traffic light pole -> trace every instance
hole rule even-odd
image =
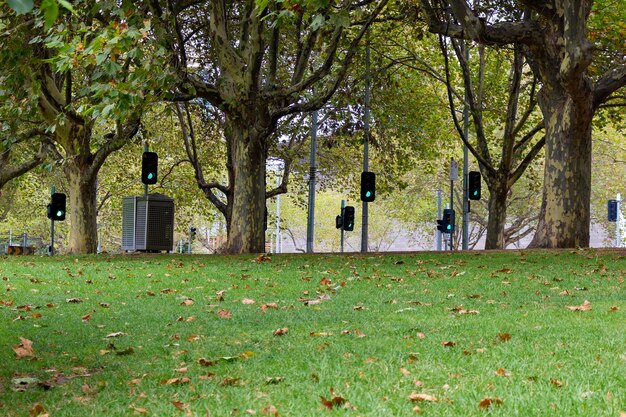
[[[366,44],[365,67],[365,84],[364,131],[364,147],[363,172],[369,172],[369,146],[370,124],[370,58],[369,35],[368,33]],[[368,202],[364,201],[362,203],[362,218],[361,241],[361,252],[368,252]]]
[[[307,242],[306,253],[313,253],[314,249],[314,220],[315,198],[316,156],[316,145],[317,133],[318,113],[316,109],[312,114],[311,141],[310,166],[309,189],[308,211],[307,226]]]
[[[148,198],[148,184],[144,184],[144,197]],[[144,142],[144,152],[149,152],[149,146],[147,142],[148,141]]]
[[[442,201],[441,194],[442,192],[439,188],[437,191],[437,219],[441,219],[442,213]],[[437,251],[441,251],[442,247],[442,233],[441,231],[437,229],[436,234],[436,249]]]
[[[469,186],[468,188],[469,177],[468,148],[464,141],[463,188],[463,202],[462,225],[462,250],[468,250],[469,232]],[[465,100],[463,112],[463,122],[464,136],[467,142],[469,134],[469,104],[468,90],[466,87],[465,92]],[[466,62],[469,62],[469,49],[463,41],[463,46]]]
[[[53,256],[54,254],[54,232],[55,234],[54,225],[55,222],[53,218],[51,218],[50,236],[50,244],[48,250],[48,256]],[[51,188],[51,195],[55,193],[56,189],[54,185]]]
[[[343,253],[344,251],[344,236],[343,219],[345,204],[345,200],[342,199],[341,202],[341,210],[342,222],[342,226],[340,229],[340,252]]]
[[[621,202],[621,194],[617,193],[616,198],[617,205],[616,227],[616,247],[621,247],[621,208],[620,210]]]
[[[454,210],[454,204],[453,200],[454,194],[454,184],[453,186],[454,181],[450,179],[450,209]],[[453,250],[454,246],[453,247],[454,237],[454,232],[450,232],[452,233],[449,233],[449,247],[451,251]]]

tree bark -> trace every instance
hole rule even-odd
[[[88,175],[92,168],[79,163],[71,163],[66,166],[65,171],[69,187],[68,194],[69,220],[71,223],[68,249],[70,253],[95,253],[97,249],[97,208],[96,195],[97,185],[96,176]]]
[[[227,218],[227,225],[228,237],[225,250],[229,253],[257,253],[264,252],[265,246],[265,217],[266,191],[265,187],[266,179],[266,139],[258,134],[254,126],[246,123],[245,119],[236,119],[226,121],[225,133],[230,146],[229,159],[229,167],[230,187],[232,191],[232,203]]]
[[[544,87],[540,94],[540,106],[544,116],[547,140],[544,176],[543,199],[536,233],[529,247],[557,248],[588,247],[589,242],[591,171],[591,130],[594,111],[593,107],[592,92],[590,88],[581,88],[578,95],[574,96],[565,92]]]
[[[505,249],[504,231],[506,222],[507,210],[507,200],[509,188],[506,177],[497,176],[489,185],[488,216],[486,236],[485,249]]]

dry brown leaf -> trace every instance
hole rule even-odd
[[[261,306],[261,310],[265,311],[269,309],[277,309],[279,308],[277,304],[278,303],[266,303],[268,304],[264,304]]]
[[[367,310],[367,307],[359,305],[360,306],[353,306],[353,310],[361,311],[366,310]]]
[[[506,370],[503,368],[498,368],[495,372],[496,375],[499,376],[506,377],[510,376],[510,372]]]
[[[197,341],[201,339],[201,336],[197,335],[192,335],[187,338],[187,341],[192,342],[193,342]]]
[[[620,417],[626,417],[626,412],[624,411],[620,411]]]
[[[181,368],[175,369],[175,372],[181,374],[186,374],[188,371],[188,367],[183,367]]]
[[[553,378],[551,379],[550,380],[551,384],[558,388],[561,388],[563,384],[562,383],[560,380]]]
[[[611,306],[609,309],[610,312],[615,312],[620,310],[620,307],[616,306]]]
[[[38,403],[36,403],[30,411],[30,416],[33,417],[48,417],[49,415],[47,411],[45,409],[42,404]]]
[[[332,281],[326,277],[325,277],[321,279],[319,283],[322,286],[328,286],[332,285]]]
[[[213,366],[217,364],[219,362],[215,360],[209,360],[205,358],[201,358],[197,360],[198,363],[203,366]]]
[[[32,346],[33,342],[29,340],[22,337],[19,337],[21,343],[12,347],[12,348],[16,355],[16,358],[19,359],[26,357],[33,356],[34,352]]]
[[[180,401],[176,400],[175,401],[171,401],[172,405],[176,408],[181,411],[183,411],[188,408],[188,404],[186,404]]]
[[[264,407],[262,411],[263,415],[274,417],[278,417],[279,415],[277,408],[273,405],[269,405],[265,407]]]
[[[409,395],[408,399],[412,402],[426,401],[427,402],[437,402],[438,400],[437,398],[431,395],[423,393],[418,393],[414,392]]]
[[[113,338],[123,336],[128,334],[124,332],[119,331],[121,332],[116,332],[110,333],[106,336],[104,337],[109,338]]]
[[[135,416],[136,415],[148,414],[148,410],[145,408],[140,407],[136,407],[131,405],[130,407],[134,412]]]
[[[190,382],[190,378],[188,377],[174,377],[176,378],[172,378],[165,380],[161,381],[162,386],[163,385],[179,385],[186,384]]]
[[[451,341],[444,341],[440,344],[444,347],[453,347],[457,344],[455,342]]]
[[[497,397],[491,398],[493,397],[487,397],[480,400],[479,406],[482,410],[488,408],[493,405],[499,405],[503,404],[503,400],[501,398]]]
[[[587,300],[585,300],[582,305],[578,306],[567,306],[568,309],[572,311],[584,311],[582,312],[590,311],[591,309],[591,305],[589,301]]]
[[[66,303],[81,303],[82,301],[82,299],[78,298],[68,298],[67,300],[66,298]]]
[[[246,305],[250,305],[255,303],[256,301],[253,299],[247,298],[245,298],[241,300],[242,303]]]
[[[405,368],[401,367],[400,370],[400,371],[404,376],[409,377],[411,374],[411,372]]]
[[[229,319],[232,317],[232,313],[230,311],[226,310],[219,310],[218,313],[218,317],[225,319]]]
[[[181,304],[182,305],[186,306],[190,306],[194,304],[194,301],[191,299],[186,299],[182,301]]]
[[[563,296],[569,296],[570,294],[571,293],[567,290],[560,291],[558,295]]]
[[[503,342],[507,342],[507,341],[511,340],[511,336],[510,334],[505,332],[506,333],[498,333],[497,338],[498,336],[499,341]]]
[[[358,338],[362,338],[367,336],[359,329],[356,329],[354,332],[355,336],[357,336]]]
[[[465,310],[463,309],[458,311],[458,314],[463,315],[475,315],[480,314],[479,310]]]
[[[282,336],[288,333],[289,329],[288,327],[283,327],[285,328],[280,328],[275,330],[273,333],[274,336]]]
[[[335,392],[334,388],[330,387],[331,398],[329,399],[324,398],[326,397],[320,396],[320,399],[323,405],[327,408],[331,410],[335,407],[336,407],[344,405],[349,404],[346,399],[340,396]]]

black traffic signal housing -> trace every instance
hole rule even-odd
[[[57,221],[64,221],[66,217],[66,195],[62,193],[53,193],[51,197],[51,203],[47,207],[47,217],[52,220]]]
[[[341,229],[343,224],[343,220],[342,215],[337,215],[335,221],[335,222],[336,229]]]
[[[443,216],[442,220],[444,229],[443,233],[453,233],[455,228],[455,211],[452,209],[444,209],[443,212]]]
[[[469,200],[480,200],[481,196],[481,176],[480,172],[476,171],[470,171],[468,174],[468,196]]]
[[[343,208],[342,219],[342,226],[344,231],[352,231],[354,230],[355,208],[352,206],[347,206]]]
[[[375,200],[376,194],[375,184],[376,180],[376,176],[374,172],[365,171],[361,173],[361,182],[360,197],[362,201],[367,202],[371,202]]]
[[[608,221],[611,222],[616,222],[618,217],[617,206],[617,200],[608,200]]]
[[[437,219],[437,230],[441,232],[441,233],[445,233],[446,232],[445,227],[443,220],[444,219]]]
[[[190,226],[189,230],[189,234],[192,241],[196,236],[196,234],[197,230],[196,227]]]
[[[147,184],[157,184],[158,157],[157,153],[153,152],[144,152],[142,156],[142,183]]]

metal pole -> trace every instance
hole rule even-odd
[[[344,216],[345,200],[342,199],[341,202],[341,211],[342,221],[342,225],[340,233],[340,252],[343,253],[344,251],[344,233],[343,222]]]
[[[442,200],[441,195],[442,191],[439,189],[436,191],[437,195],[437,219],[441,219],[442,217]],[[442,232],[437,229],[436,234],[436,249],[437,251],[441,251],[442,247]]]
[[[148,185],[146,184],[144,184],[144,197],[146,197],[147,199],[148,193]],[[144,142],[144,152],[149,152],[149,146],[147,142],[148,141]]]
[[[365,95],[364,99],[365,103],[364,112],[364,148],[363,171],[369,171],[369,147],[370,125],[370,58],[369,35],[369,31],[367,34],[365,61]],[[369,224],[368,207],[368,202],[363,201],[362,204],[362,216],[361,239],[361,252],[368,252],[368,228]]]
[[[12,246],[13,245],[12,240],[12,229],[10,229],[9,232],[9,246]]]
[[[188,240],[187,253],[190,254],[191,254],[191,249],[192,231],[192,226],[189,226],[188,231]]]
[[[616,197],[617,205],[617,209],[616,230],[616,247],[621,247],[621,208],[620,210],[621,202],[621,194],[617,193]]]
[[[454,181],[450,179],[450,207],[453,211],[454,205],[453,198],[454,194],[453,185]],[[450,250],[453,250],[454,246],[453,247],[454,237],[454,233],[449,233],[450,240],[449,238],[450,245],[449,243]]]
[[[54,225],[55,221],[51,218],[50,244],[48,250],[48,255],[53,257],[54,253]],[[56,189],[54,185],[51,188],[51,195],[55,193]]]
[[[318,112],[313,110],[312,117],[311,140],[310,167],[309,190],[308,212],[307,229],[307,253],[313,253],[314,249],[314,226],[315,192],[316,161],[316,146],[317,132]]]
[[[281,253],[280,250],[281,250],[280,245],[280,214],[281,216],[280,207],[280,195],[279,193],[276,197],[276,229],[275,233],[276,237],[275,248],[275,253]],[[280,172],[278,172],[277,179],[277,185],[280,186],[281,178]]]
[[[463,172],[463,202],[462,225],[462,250],[468,250],[469,234],[469,199],[468,176],[469,171],[468,152],[468,148],[464,141],[464,148],[463,155],[464,159]],[[469,121],[468,90],[466,87],[465,92],[465,100],[463,112],[463,127],[465,140],[467,141],[469,136]],[[465,43],[463,43],[464,52],[466,61],[469,62],[469,49]]]

